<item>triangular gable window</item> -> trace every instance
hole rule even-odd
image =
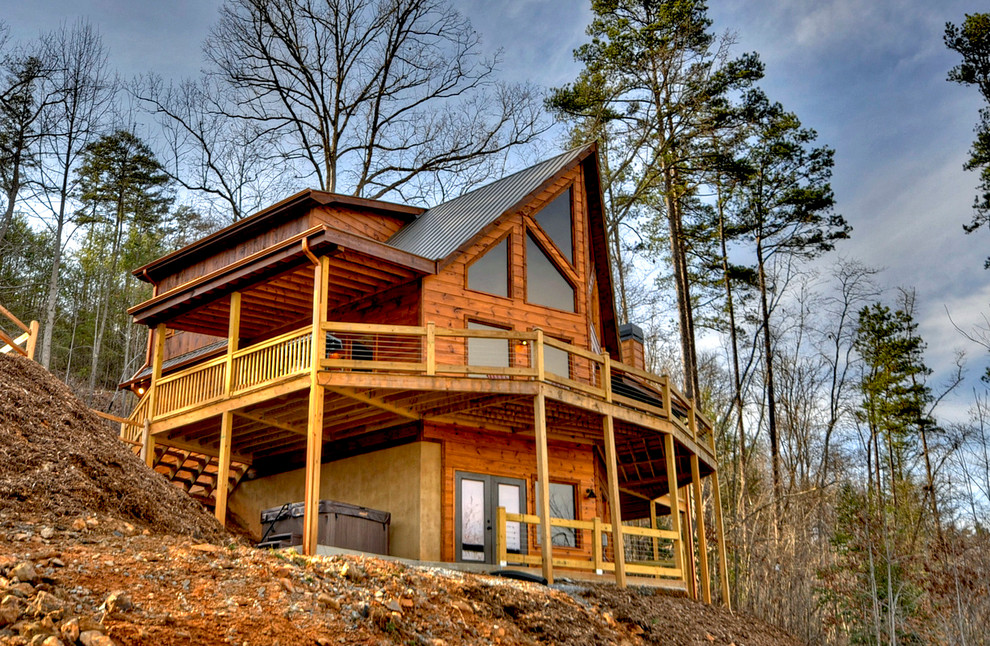
[[[468,288],[474,290],[505,297],[509,297],[508,250],[508,236],[483,254],[468,267]]]
[[[533,303],[571,312],[575,312],[575,293],[573,287],[567,280],[530,233],[527,237],[527,301]]]
[[[541,229],[546,233],[569,263],[573,265],[572,218],[572,188],[568,189],[536,213],[535,218]]]

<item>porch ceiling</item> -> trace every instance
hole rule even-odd
[[[358,450],[380,443],[382,431],[411,425],[418,429],[420,420],[457,425],[533,437],[534,418],[532,397],[528,395],[469,392],[339,388],[326,391],[324,406],[324,457],[330,459],[329,446],[337,456],[341,445]],[[300,467],[305,452],[308,411],[308,389],[303,389],[235,411],[232,441],[233,455],[272,471]],[[623,506],[647,509],[645,499],[655,499],[668,493],[662,432],[617,419],[615,425],[619,485],[624,491]],[[592,444],[604,461],[602,416],[552,399],[546,399],[548,436],[552,440]],[[157,437],[159,442],[216,453],[220,439],[219,415],[171,430]],[[690,483],[690,449],[674,439],[679,487]],[[703,459],[700,463],[702,478],[712,472]]]
[[[323,226],[310,230],[164,293],[129,310],[136,323],[152,326],[165,322],[169,328],[223,337],[227,336],[229,313],[229,293],[242,292],[241,338],[259,337],[290,322],[312,318],[313,269],[305,247],[314,254],[329,256],[328,306],[332,309],[435,271],[435,263],[360,236]]]

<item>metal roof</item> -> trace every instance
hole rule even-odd
[[[429,209],[394,234],[387,242],[390,246],[434,260],[445,258],[490,223],[514,207],[570,163],[588,153],[591,147],[583,147],[569,151]]]

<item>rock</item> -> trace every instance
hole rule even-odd
[[[40,532],[41,537],[44,539],[49,539],[53,537],[55,533],[54,529],[50,527],[44,527]]]
[[[37,594],[28,607],[27,612],[34,617],[39,618],[60,610],[64,609],[64,603],[59,599],[47,592],[42,591]]]
[[[340,604],[335,598],[328,594],[324,593],[320,593],[317,597],[317,602],[331,610],[340,611]]]
[[[0,628],[13,624],[19,619],[23,611],[24,603],[18,598],[8,594],[0,603]]]
[[[60,634],[65,641],[71,644],[75,644],[80,635],[79,618],[72,618],[61,625],[60,630]]]
[[[361,582],[367,577],[362,567],[354,563],[346,563],[341,571],[341,575],[350,580],[357,583]]]
[[[452,607],[462,612],[462,613],[473,614],[474,611],[470,604],[460,600],[456,600],[451,603]]]
[[[130,523],[125,522],[123,527],[122,532],[125,536],[131,537],[139,533],[136,527]]]
[[[397,600],[393,599],[386,604],[386,607],[390,610],[396,612],[402,612],[402,606]]]
[[[192,545],[190,549],[206,553],[214,553],[220,550],[221,548],[215,545],[207,543]]]
[[[33,583],[37,581],[39,577],[32,563],[26,561],[22,561],[13,567],[9,572],[9,576],[13,578],[17,578],[19,581]]]
[[[99,521],[94,517],[85,519],[85,526],[90,529],[93,529],[99,526]]]
[[[29,583],[24,582],[11,585],[8,589],[9,594],[17,597],[26,599],[33,595],[35,591],[34,587]]]
[[[65,567],[65,563],[60,559],[56,557],[57,558],[53,558],[48,562],[51,567],[61,568]]]
[[[82,518],[77,518],[71,523],[71,528],[75,531],[84,531],[87,527],[85,520]]]
[[[58,637],[54,635],[51,635],[42,641],[40,646],[64,646],[64,642]]]
[[[123,591],[116,591],[109,595],[104,602],[103,607],[107,615],[111,615],[118,612],[125,612],[133,609],[133,604],[129,595]]]
[[[414,601],[410,599],[404,598],[400,601],[402,607],[407,609],[415,607],[414,606]]]
[[[81,633],[78,641],[84,646],[115,646],[114,642],[108,637],[99,631],[89,630]]]

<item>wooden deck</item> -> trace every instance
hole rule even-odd
[[[330,440],[369,432],[408,420],[469,423],[478,428],[518,432],[533,428],[532,398],[541,392],[546,396],[554,434],[576,438],[601,438],[600,416],[610,414],[616,421],[618,434],[659,436],[669,432],[685,450],[698,456],[706,473],[716,466],[710,422],[664,377],[657,376],[535,332],[439,329],[430,324],[422,327],[327,323],[320,325],[324,342],[319,354],[318,381],[326,388],[324,434]],[[151,436],[163,443],[209,454],[218,452],[220,414],[232,410],[236,418],[234,452],[241,460],[257,460],[305,447],[308,395],[313,352],[311,328],[304,327],[160,378],[138,403],[123,434],[127,440],[139,441],[144,420],[149,420]],[[565,356],[566,376],[550,371],[544,359],[549,348]],[[494,358],[468,348],[473,341],[504,347]],[[479,364],[474,355],[490,359],[491,365]]]

